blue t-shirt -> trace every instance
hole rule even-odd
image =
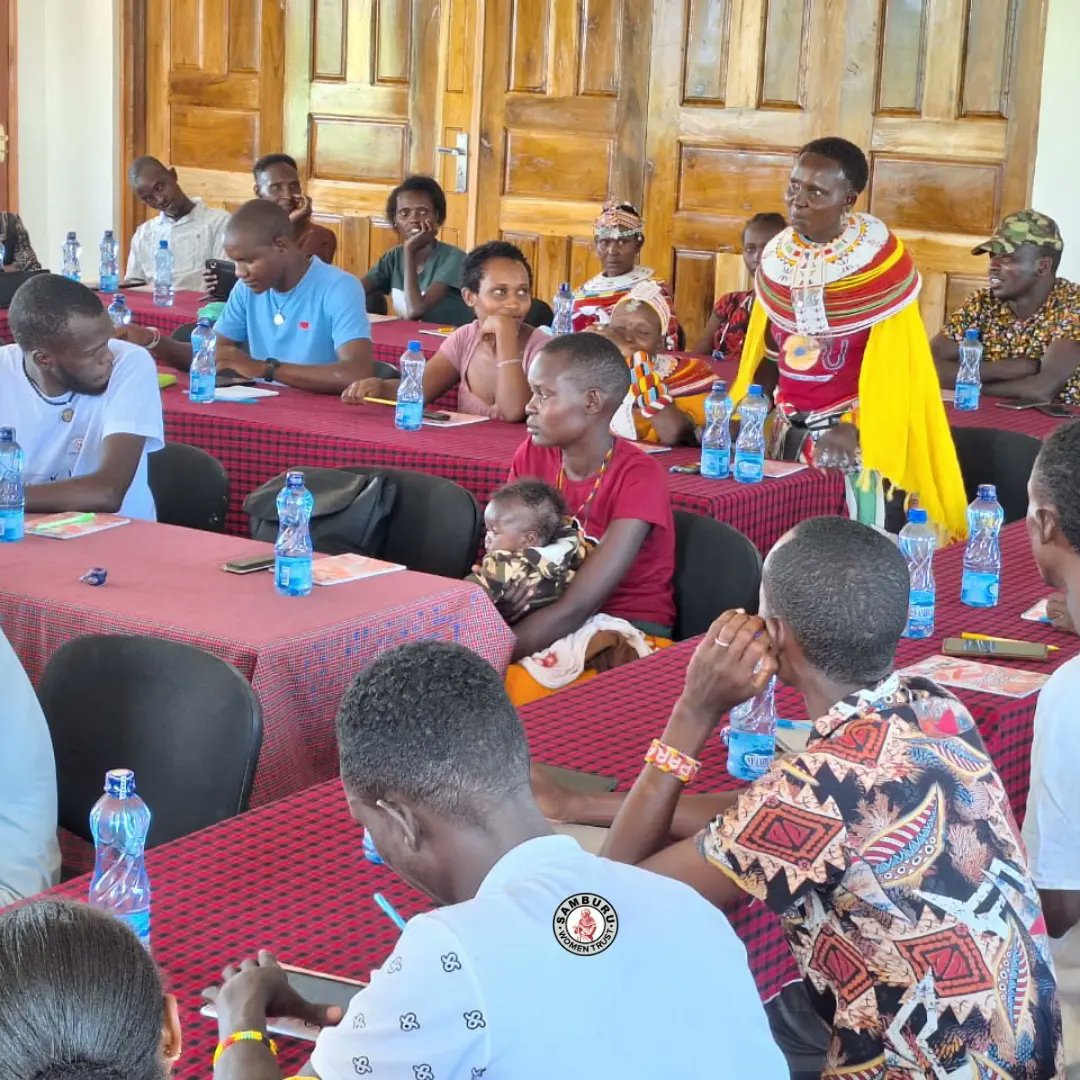
[[[255,295],[244,282],[237,282],[214,329],[221,336],[246,347],[249,354],[254,360],[265,360],[272,357],[283,362],[307,365],[331,364],[337,362],[337,349],[348,341],[371,338],[364,288],[356,277],[313,256],[307,271],[292,291],[281,293],[271,290]]]

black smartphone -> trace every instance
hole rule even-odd
[[[1069,406],[1058,403],[1049,403],[1036,406],[1036,411],[1053,418],[1068,418],[1073,416],[1074,412]]]
[[[216,375],[215,384],[218,387],[245,386],[255,386],[257,380],[240,375],[239,373],[229,368],[224,368],[217,371]]]
[[[205,263],[205,268],[216,276],[216,286],[212,294],[213,300],[226,301],[237,281],[234,263],[228,260],[208,259]]]
[[[222,569],[229,573],[242,575],[272,568],[276,557],[272,554],[251,556],[228,561],[222,565]]]

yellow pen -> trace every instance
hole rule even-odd
[[[970,632],[963,632],[960,636],[962,640],[982,641],[986,641],[1010,644],[1037,644],[1016,639],[1000,637]],[[1060,647],[1053,645],[1046,645],[1047,651],[1059,651]]]
[[[396,401],[368,396],[363,399],[365,403],[370,403],[396,407]]]

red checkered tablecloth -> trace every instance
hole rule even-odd
[[[33,537],[6,547],[0,565],[0,623],[32,680],[37,681],[50,655],[72,638],[95,633],[140,633],[194,644],[232,663],[253,685],[264,711],[264,738],[251,799],[255,807],[337,774],[334,720],[341,696],[359,669],[390,647],[412,640],[439,639],[462,642],[504,672],[515,638],[479,587],[406,571],[315,591],[307,598],[278,597],[269,574],[232,575],[221,572],[224,561],[272,551],[269,544],[143,522],[135,523],[71,541]],[[77,580],[91,566],[104,566],[110,573],[105,587],[91,588]]]
[[[461,484],[483,504],[506,479],[510,461],[525,434],[524,427],[487,421],[457,428],[427,428],[415,433],[396,430],[391,408],[373,405],[345,406],[334,396],[308,394],[283,387],[279,396],[248,404],[217,402],[210,405],[192,404],[180,384],[162,393],[167,440],[195,445],[219,458],[229,474],[232,488],[227,528],[237,536],[248,533],[248,520],[241,507],[247,493],[292,466],[328,467],[355,466],[404,468],[442,476]],[[838,475],[811,470],[749,486],[666,472],[674,506],[728,522],[745,533],[764,553],[787,530],[805,517],[841,513],[844,507],[843,482]],[[679,449],[657,455],[662,466],[698,460],[699,450]]]

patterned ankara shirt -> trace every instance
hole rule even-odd
[[[1005,302],[995,299],[988,289],[979,290],[948,318],[942,332],[946,336],[960,343],[967,328],[975,327],[979,329],[984,348],[984,362],[993,362],[1006,359],[1028,359],[1040,361],[1049,345],[1056,340],[1080,342],[1080,285],[1058,277],[1044,304],[1027,319],[1018,319]],[[1080,404],[1080,369],[1078,369],[1058,394],[1058,401],[1072,405]]]
[[[845,698],[816,723],[805,752],[785,755],[701,836],[703,855],[780,916],[815,1007],[832,1029],[824,1078],[912,1080],[916,1077],[1010,1080],[1063,1077],[1060,1015],[1043,916],[1004,788],[970,717],[960,702],[928,680],[902,680],[895,674],[880,685]]]

